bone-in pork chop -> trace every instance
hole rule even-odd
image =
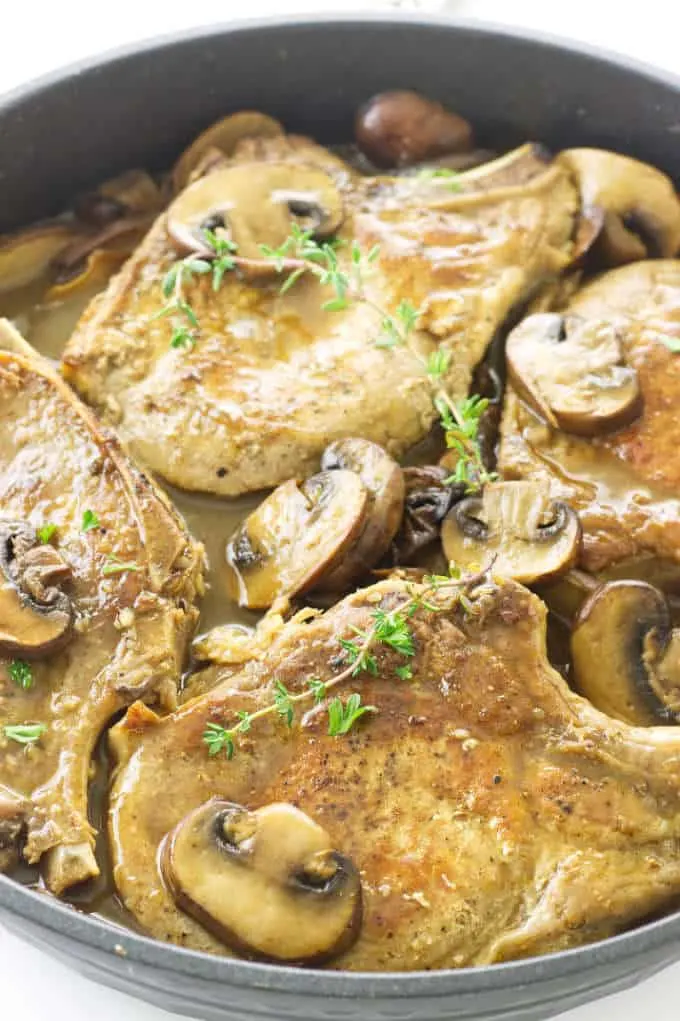
[[[207,724],[235,722],[237,711],[254,712],[272,703],[278,681],[294,695],[305,690],[311,677],[326,682],[338,673],[344,640],[369,627],[377,610],[391,611],[424,590],[394,577],[350,596],[316,620],[287,627],[265,654],[162,721],[143,706],[132,707],[113,733],[120,763],[113,789],[110,823],[116,884],[126,906],[152,936],[199,949],[228,954],[228,948],[174,901],[159,873],[159,846],[181,819],[213,797],[254,809],[292,803],[326,831],[336,852],[350,859],[362,880],[363,922],[355,942],[331,966],[356,970],[401,970],[482,964],[562,949],[606,937],[668,904],[680,891],[680,734],[671,728],[635,729],[605,716],[572,692],[549,663],[545,651],[546,610],[537,597],[513,582],[486,582],[465,601],[436,611],[421,606],[411,618],[415,650],[410,681],[395,676],[405,658],[383,646],[377,654],[377,671],[344,680],[339,692],[345,701],[352,690],[377,711],[366,714],[346,736],[329,737],[327,711],[308,700],[288,730],[284,714],[261,717],[239,738],[233,759],[209,755],[203,737]],[[210,859],[216,874],[191,876],[219,897],[221,870],[231,868],[224,850]]]
[[[364,298],[339,311],[320,308],[335,292],[308,272],[282,295],[283,274],[262,281],[229,271],[216,292],[208,275],[194,276],[186,291],[197,320],[193,346],[172,347],[173,318],[156,318],[167,301],[160,284],[182,252],[164,213],[122,271],[88,309],[66,349],[63,362],[64,375],[107,422],[115,424],[136,457],[167,480],[186,489],[233,495],[270,486],[315,471],[322,450],[334,439],[351,435],[371,439],[398,456],[426,435],[435,418],[431,386],[423,362],[439,346],[451,357],[442,380],[453,398],[466,397],[473,369],[509,313],[568,263],[578,195],[565,169],[548,163],[529,146],[457,178],[361,178],[321,147],[300,138],[286,137],[243,142],[232,163],[220,163],[208,177],[235,166],[242,168],[235,210],[247,226],[261,214],[261,197],[248,195],[248,176],[261,180],[263,163],[275,167],[277,183],[286,167],[291,195],[302,169],[317,168],[328,174],[341,202],[338,267],[351,273],[351,240],[356,240],[365,259]],[[394,316],[403,301],[421,313],[409,345],[380,346],[382,309]],[[367,256],[377,244],[381,254],[369,264]]]
[[[44,861],[48,885],[56,892],[98,874],[87,802],[90,764],[95,743],[112,716],[137,698],[172,710],[186,649],[198,615],[194,605],[201,582],[202,553],[163,494],[124,457],[114,436],[104,431],[53,370],[3,321],[0,325],[0,715],[0,867],[12,865],[21,849],[29,862]]]

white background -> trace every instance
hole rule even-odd
[[[229,0],[117,0],[107,5],[91,0],[5,0],[0,5],[0,93],[64,63],[140,38],[193,26],[228,20],[234,8],[253,16],[294,11],[392,9],[400,4],[377,0],[372,4],[339,0],[328,5],[321,0],[247,0],[247,4]],[[405,9],[445,10],[469,17],[531,26],[618,49],[674,70],[678,67],[678,36],[674,26],[674,0],[644,0],[644,4],[623,0],[571,0],[561,3],[551,0],[448,0],[404,0]],[[0,929],[0,1017],[36,1021],[132,1021],[163,1021],[168,1015],[122,995],[95,986]],[[561,1016],[561,1021],[597,1021],[614,1017],[619,1021],[677,1021],[680,1016],[680,964],[631,991]]]

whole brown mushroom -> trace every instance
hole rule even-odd
[[[465,119],[447,109],[441,104],[412,91],[400,90],[381,93],[374,96],[358,111],[355,122],[355,135],[358,146],[379,168],[403,167],[448,154],[469,152],[474,146],[472,128]]]

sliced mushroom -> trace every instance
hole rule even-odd
[[[671,180],[655,167],[619,154],[596,149],[581,148],[563,151],[557,158],[557,162],[567,168],[577,179],[581,195],[581,218],[576,241],[579,255],[595,247],[597,256],[605,265],[612,266],[647,258],[674,256],[680,246],[680,203]]]
[[[73,619],[73,609],[70,598],[58,587],[70,578],[70,570],[54,547],[38,544],[34,531],[20,522],[0,522],[0,654],[21,656],[28,659],[43,657],[59,650],[70,639]]]
[[[508,377],[521,397],[529,404],[552,426],[580,436],[593,436],[623,427],[640,413],[642,400],[637,373],[634,368],[625,365],[621,340],[616,328],[605,320],[586,320],[554,313],[543,313],[528,317],[511,332],[506,347]]]
[[[245,138],[281,136],[284,130],[279,122],[265,114],[254,111],[240,111],[218,120],[201,133],[183,153],[172,171],[172,182],[175,192],[181,191],[188,183],[195,169],[209,150],[218,150],[225,156],[230,156],[234,151],[238,143]]]
[[[535,482],[509,481],[486,485],[481,497],[468,497],[456,505],[442,525],[442,541],[447,559],[462,569],[473,571],[489,565],[493,574],[525,583],[554,577],[568,570],[575,561],[580,547],[581,527],[577,514],[564,503],[551,500],[548,487]]]
[[[272,804],[252,812],[239,805],[215,798],[189,814],[167,838],[161,858],[162,874],[179,907],[237,953],[266,960],[300,964],[321,963],[338,956],[356,942],[362,922],[362,896],[360,878],[352,862],[333,848],[328,832],[291,804]]]
[[[52,264],[57,285],[86,275],[88,259],[97,252],[104,252],[115,246],[130,254],[152,224],[154,213],[145,213],[122,217],[103,226],[97,231],[79,238],[63,248]]]
[[[669,609],[662,592],[645,582],[624,580],[605,583],[598,588],[583,606],[574,624],[571,642],[574,678],[577,689],[603,712],[636,725],[680,722],[680,631],[672,629]]]
[[[330,237],[338,228],[344,215],[339,191],[330,176],[318,168],[279,162],[227,166],[194,182],[175,201],[168,211],[168,231],[181,250],[211,255],[203,233],[207,229],[223,233],[236,245],[240,268],[249,270],[253,275],[272,275],[286,267],[263,257],[262,245],[275,249],[280,247],[290,235],[292,221],[318,238]]]
[[[319,591],[341,592],[350,588],[353,583],[377,563],[387,551],[399,527],[404,510],[405,484],[402,470],[395,460],[380,446],[369,441],[357,438],[349,438],[334,442],[324,452],[321,462],[322,471],[346,470],[357,474],[369,495],[361,531],[334,571],[325,572],[316,587]]]
[[[162,205],[162,194],[157,184],[149,174],[141,170],[132,170],[105,182],[95,191],[86,193],[78,198],[74,204],[75,215],[86,224],[100,229],[118,220],[137,214],[158,212]]]
[[[450,470],[440,465],[425,465],[405,468],[403,472],[406,492],[402,522],[391,546],[390,559],[396,565],[408,564],[424,548],[439,538],[442,522],[454,504],[465,495],[466,487],[464,483],[449,483]]]
[[[15,235],[0,238],[0,294],[20,288],[40,279],[50,268],[52,263],[67,246],[82,237],[82,232],[64,223],[51,223],[29,229]]]
[[[244,607],[259,609],[271,606],[277,596],[301,593],[313,587],[325,572],[331,573],[341,563],[345,553],[361,533],[369,504],[369,495],[358,475],[351,471],[339,470],[318,473],[300,485],[294,480],[281,484],[239,527],[226,545],[228,593]]]
[[[125,247],[118,249],[97,249],[88,255],[80,267],[76,267],[62,279],[51,286],[44,295],[44,303],[61,302],[79,293],[84,301],[104,288],[113,274],[120,268],[130,253]]]
[[[355,122],[355,135],[358,146],[378,167],[401,167],[451,153],[465,153],[473,148],[472,128],[468,122],[439,103],[412,91],[402,90],[381,93],[374,96],[358,111]]]

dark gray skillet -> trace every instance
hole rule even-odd
[[[532,138],[553,147],[595,144],[638,155],[680,179],[680,81],[662,72],[580,46],[510,31],[444,20],[378,17],[345,19],[333,17],[215,28],[144,44],[70,68],[17,91],[0,102],[0,230],[61,210],[75,193],[120,170],[139,165],[164,169],[200,128],[232,109],[260,108],[282,119],[291,128],[327,142],[350,138],[353,111],[362,100],[385,88],[410,87],[448,103],[474,123],[481,144],[501,148]],[[176,1012],[203,1019],[257,1018],[342,1021],[430,1021],[453,1018],[538,1020],[635,983],[680,957],[680,914],[596,945],[544,958],[474,970],[372,975],[303,971],[216,958],[157,943],[94,919],[0,877],[0,918],[13,931],[95,979]]]

